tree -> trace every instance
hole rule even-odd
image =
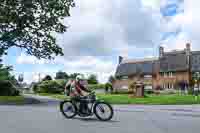
[[[52,77],[50,75],[46,75],[43,79],[42,81],[48,81],[52,80]]]
[[[116,80],[114,76],[111,75],[108,80],[109,83],[112,83]]]
[[[5,54],[8,49],[12,47],[17,47],[25,50],[27,54],[32,55],[40,59],[40,58],[51,59],[55,56],[59,55],[63,55],[62,48],[56,44],[55,33],[64,33],[68,27],[62,23],[63,19],[70,16],[70,9],[75,6],[74,0],[0,0],[0,49],[2,49]]]
[[[69,77],[66,72],[65,72],[60,71],[56,73],[56,75],[55,79],[68,79]]]
[[[88,84],[98,84],[97,76],[93,74],[91,74],[88,78]]]
[[[13,77],[10,73],[10,72],[12,69],[12,67],[10,66],[5,66],[1,63],[2,61],[1,57],[0,59],[0,80],[8,80],[13,79]]]
[[[74,74],[70,74],[69,78],[74,79],[79,75],[83,75],[79,73],[72,73]]]

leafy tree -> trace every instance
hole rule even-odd
[[[56,73],[56,75],[55,79],[68,79],[69,77],[66,72],[65,72],[60,71]]]
[[[55,56],[59,55],[63,55],[62,48],[56,44],[55,33],[64,33],[68,27],[63,24],[63,19],[70,16],[70,9],[75,6],[74,0],[0,0],[0,49],[3,49],[4,54],[11,47],[16,47],[21,48],[25,50],[27,54],[32,55],[38,58],[52,59],[54,55]]]
[[[14,78],[15,77],[11,76],[10,72],[12,69],[12,67],[10,66],[5,66],[1,63],[2,61],[1,57],[0,59],[0,80],[14,80]]]
[[[35,89],[37,91],[35,92],[44,93],[59,93],[63,92],[63,86],[62,86],[58,83],[56,82],[58,81],[52,80],[50,81],[45,81],[37,85]]]
[[[43,79],[42,81],[48,81],[52,80],[52,77],[50,75],[46,75]]]
[[[82,75],[79,73],[72,73],[74,74],[70,74],[69,78],[74,79],[79,75]]]
[[[116,80],[114,76],[111,75],[108,80],[109,83],[112,83]]]
[[[93,74],[91,74],[88,78],[88,84],[98,84],[97,76]]]

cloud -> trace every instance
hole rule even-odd
[[[37,75],[35,72],[49,73],[55,75],[57,68],[49,70],[49,65],[63,64],[63,70],[69,73],[79,72],[87,74],[93,73],[98,75],[100,81],[105,82],[110,75],[114,74],[117,64],[116,65],[117,56],[122,55],[127,57],[130,56],[152,56],[151,53],[155,47],[159,44],[162,38],[162,32],[167,31],[166,24],[166,20],[160,11],[160,7],[165,5],[159,0],[91,0],[76,0],[76,7],[72,11],[72,17],[66,18],[65,22],[69,27],[68,32],[61,35],[57,33],[57,40],[59,45],[63,48],[65,56],[56,58],[56,61],[38,60],[34,57],[23,54],[17,58],[17,64],[39,64],[39,67],[34,68],[33,73],[29,71],[29,75]],[[167,27],[171,27],[170,31],[175,29],[180,25],[174,27],[168,23]],[[47,67],[48,71],[47,72],[43,72]],[[34,76],[26,76],[29,77],[36,77]]]
[[[39,80],[39,73],[42,79],[45,75],[50,75],[55,78],[56,72],[60,71],[57,69],[59,68],[55,66],[57,65],[61,65],[65,66],[60,70],[67,72],[68,74],[77,73],[83,73],[86,77],[91,74],[95,74],[98,76],[98,80],[103,83],[106,82],[107,82],[109,76],[113,74],[114,74],[116,68],[116,64],[113,63],[113,60],[111,60],[108,58],[101,57],[101,58],[93,56],[78,56],[68,57],[67,59],[62,57],[56,58],[57,59],[53,61],[46,63],[48,62],[38,60],[31,56],[25,56],[23,53],[22,55],[18,57],[17,62],[19,64],[27,64],[31,65],[31,64],[35,67],[27,71],[27,70],[23,72],[15,73],[16,77],[17,76],[22,73],[23,73],[25,78],[25,82],[31,83],[30,82],[34,81],[34,82]]]
[[[200,4],[200,1],[194,0],[176,0],[176,3],[179,8],[180,12],[170,17],[169,22],[168,20],[168,25],[166,26],[166,30],[168,30],[168,32],[176,32],[177,30],[181,30],[180,31],[177,35],[173,36],[169,36],[165,41],[164,39],[164,43],[173,49],[173,48],[177,48],[179,49],[185,47],[185,44],[189,42],[190,43],[192,44],[192,49],[195,50],[199,50],[200,48],[200,44],[199,46],[200,40],[199,36],[200,32],[199,23],[200,23],[200,19],[199,15],[200,9],[198,5]]]
[[[19,64],[36,64],[34,65],[41,64],[47,64],[51,62],[48,60],[43,59],[39,60],[35,57],[34,56],[30,56],[23,53],[19,56],[18,55],[16,62]]]
[[[136,0],[92,0],[82,0],[77,2],[77,7],[72,10],[72,17],[66,19],[66,24],[71,25],[67,32],[63,35],[59,35],[58,43],[63,47],[65,55],[68,56],[102,56],[121,55],[125,55],[128,51],[129,47],[141,47],[145,48],[151,47],[161,39],[161,34],[163,27],[163,19],[160,11],[156,11],[148,9],[144,9],[145,4],[140,1]]]
[[[141,0],[142,3],[144,7],[148,8],[152,8],[154,10],[159,10],[160,8],[161,0]]]

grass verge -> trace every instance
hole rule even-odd
[[[200,98],[199,96],[199,100],[196,101],[194,97],[195,96],[189,95],[181,95],[177,94],[163,95],[148,95],[144,98],[132,98],[130,97],[126,94],[97,94],[97,97],[102,100],[106,101],[112,104],[134,104],[151,105],[183,105],[196,104],[200,104]],[[64,95],[58,94],[38,94],[44,96],[48,96],[59,99],[63,100],[68,98]]]
[[[23,104],[25,100],[26,99],[22,96],[0,96],[0,104]]]
[[[175,95],[170,94],[172,95],[148,95],[144,98],[132,98],[127,95],[98,95],[99,98],[104,100],[110,103],[115,104],[139,104],[156,105],[179,105],[196,104],[200,104],[200,100],[198,101],[195,100],[194,96],[190,95],[181,95],[173,94]]]

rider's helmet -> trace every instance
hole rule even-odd
[[[76,78],[76,82],[78,82],[84,80],[84,79],[83,75],[77,75]]]

